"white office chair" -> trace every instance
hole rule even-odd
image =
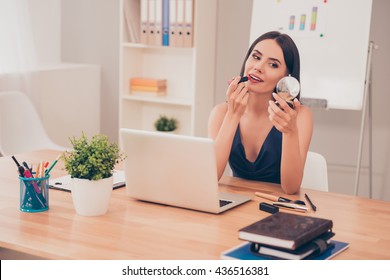
[[[6,92],[0,92],[0,152],[2,156],[10,155],[42,149],[52,149],[64,151],[67,148],[56,144],[48,137],[38,114],[29,98],[24,93],[13,91],[8,91]]]
[[[326,159],[320,154],[314,152],[308,151],[307,157],[304,169],[304,173],[301,185],[302,188],[319,190],[328,192],[328,183],[327,164]],[[223,174],[225,176],[234,176],[228,163]]]
[[[319,190],[328,192],[328,182],[327,163],[325,157],[320,154],[314,152],[308,151],[307,157],[304,169],[304,173],[301,185],[302,188]]]

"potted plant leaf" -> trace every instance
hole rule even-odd
[[[168,117],[164,115],[160,115],[160,117],[155,121],[154,125],[157,131],[170,132],[172,132],[176,130],[178,126],[178,122],[177,119],[173,118],[168,118]]]
[[[107,212],[113,186],[113,174],[115,165],[125,158],[124,154],[120,152],[118,145],[115,143],[110,143],[108,137],[102,134],[96,134],[90,140],[83,132],[80,138],[71,137],[70,142],[73,150],[64,152],[61,157],[65,164],[65,168],[72,179],[71,188],[73,203],[77,213],[84,216],[93,216],[102,215]]]

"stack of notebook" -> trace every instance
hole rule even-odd
[[[282,212],[278,212],[239,230],[239,238],[248,242],[222,253],[222,258],[229,259],[229,258],[238,259],[285,259],[289,260],[312,259],[327,259],[347,248],[349,244],[332,240],[332,237],[336,234],[332,231],[333,223],[331,220]]]
[[[143,78],[139,77],[135,77],[131,79],[130,80],[130,88],[131,94],[138,95],[160,96],[162,96],[166,95],[166,91],[167,83],[166,79]]]

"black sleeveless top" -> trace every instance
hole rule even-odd
[[[273,126],[266,138],[256,159],[253,163],[247,160],[244,148],[241,141],[239,125],[238,125],[233,141],[229,159],[229,163],[235,177],[246,179],[280,184],[280,170],[282,146],[282,133]]]

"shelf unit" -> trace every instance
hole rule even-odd
[[[141,0],[121,0],[120,25],[120,70],[119,127],[147,130],[154,130],[154,122],[161,114],[178,119],[179,125],[177,133],[186,135],[207,136],[207,123],[209,114],[214,104],[215,76],[215,60],[217,12],[217,0],[193,0],[193,47],[189,48],[150,45],[146,45],[135,42],[129,42],[124,11],[124,4],[139,10]],[[141,77],[167,79],[167,95],[154,97],[148,96],[132,95],[130,91],[130,81],[131,77]]]

